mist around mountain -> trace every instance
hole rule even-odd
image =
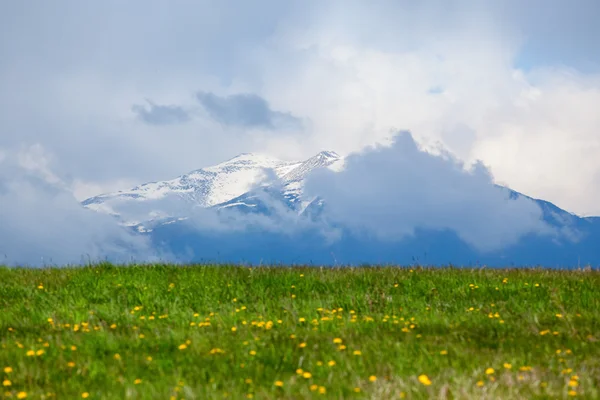
[[[490,171],[480,163],[468,169],[449,153],[433,155],[419,149],[409,133],[397,135],[391,146],[371,148],[344,158],[331,151],[324,151],[304,161],[289,162],[254,154],[243,154],[215,166],[197,170],[168,181],[143,184],[127,191],[97,196],[82,202],[87,208],[110,215],[122,224],[150,240],[154,248],[180,262],[230,262],[256,264],[303,264],[328,265],[395,264],[518,266],[571,267],[600,264],[600,218],[579,217],[543,200],[538,200],[494,184]]]

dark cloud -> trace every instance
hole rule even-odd
[[[184,123],[190,120],[190,116],[188,112],[180,106],[170,105],[158,105],[149,100],[146,100],[149,107],[138,105],[132,106],[132,111],[137,114],[140,119],[146,123],[152,125],[170,125]]]
[[[417,229],[427,229],[437,231],[449,230],[454,232],[465,242],[482,251],[497,250],[517,243],[521,237],[531,233],[538,234],[548,234],[552,230],[542,220],[542,210],[535,202],[524,197],[510,200],[510,190],[493,185],[493,176],[486,167],[479,163],[470,171],[466,171],[462,163],[446,151],[440,157],[420,150],[410,133],[402,132],[396,136],[391,146],[374,148],[350,155],[345,160],[344,170],[338,173],[325,169],[314,171],[308,178],[306,185],[307,196],[319,196],[325,201],[328,218],[357,232],[370,233],[383,240],[395,241],[414,234]]]
[[[272,110],[267,101],[261,97],[254,94],[238,94],[224,97],[218,96],[209,92],[197,92],[197,99],[212,119],[224,125],[251,128],[273,129],[302,128],[302,121],[291,114]]]

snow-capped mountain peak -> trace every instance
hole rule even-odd
[[[328,167],[342,159],[334,151],[323,151],[304,161],[293,162],[285,161],[260,153],[243,153],[216,165],[198,169],[170,180],[146,183],[128,190],[96,196],[81,202],[84,206],[90,209],[115,216],[127,225],[136,225],[156,220],[184,217],[195,207],[210,207],[225,203],[250,191],[254,188],[268,183],[277,178],[283,185],[284,196],[294,202],[302,195],[303,182],[308,173],[317,168]],[[268,170],[273,171],[275,176],[268,174]]]

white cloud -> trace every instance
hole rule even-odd
[[[50,169],[50,156],[40,145],[15,151],[0,160],[0,235],[0,263],[12,265],[58,265],[105,260],[124,262],[158,260],[158,252],[151,248],[146,240],[120,227],[112,218],[84,209],[74,197],[65,189],[65,185]]]
[[[600,120],[596,107],[600,102],[600,74],[584,73],[562,66],[546,67],[542,64],[521,71],[515,64],[528,37],[513,24],[514,14],[500,12],[486,3],[470,11],[471,3],[455,2],[447,14],[428,7],[394,6],[384,1],[371,10],[352,2],[343,11],[335,7],[335,24],[323,18],[303,29],[284,29],[277,40],[266,47],[257,61],[265,71],[263,95],[275,104],[311,118],[313,131],[311,137],[297,137],[293,145],[274,139],[266,144],[272,151],[288,155],[325,149],[348,153],[376,143],[389,143],[390,133],[396,129],[409,129],[419,143],[435,154],[440,143],[470,165],[480,159],[489,167],[498,181],[526,194],[551,201],[568,210],[584,214],[600,214],[600,205],[595,200],[600,194]],[[361,20],[360,26],[351,24],[356,18]]]

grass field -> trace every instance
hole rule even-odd
[[[0,376],[3,398],[52,399],[110,399],[133,398],[192,399],[415,398],[600,398],[600,273],[596,271],[557,271],[537,269],[437,269],[386,267],[361,268],[192,266],[97,266],[76,268],[21,269],[0,267]]]

